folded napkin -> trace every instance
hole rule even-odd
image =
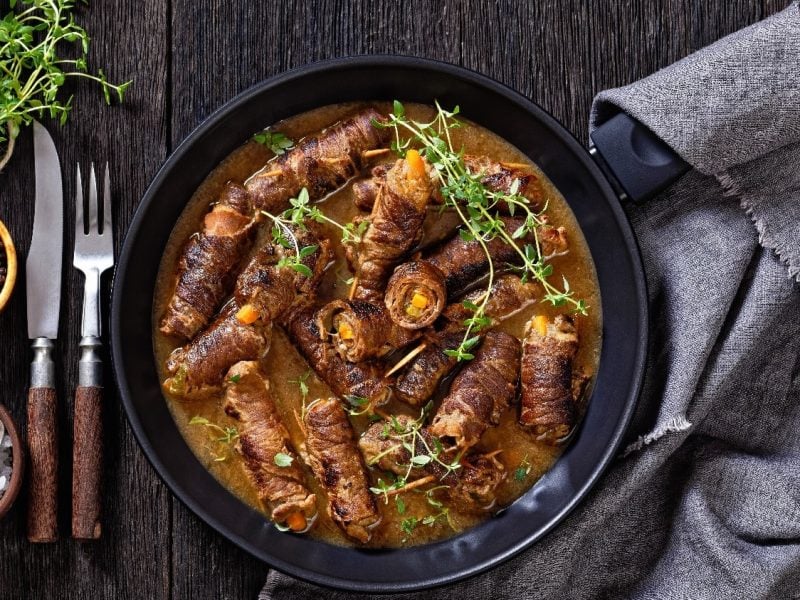
[[[796,280],[800,275],[800,8],[794,3],[783,12],[732,35],[639,82],[599,94],[592,110],[592,127],[623,109],[647,125],[695,168],[663,194],[645,204],[625,206],[640,243],[647,277],[651,315],[651,343],[645,384],[626,447],[584,503],[540,543],[489,573],[445,588],[388,597],[462,600],[466,598],[660,598],[767,599],[800,598],[800,288]],[[341,599],[355,595],[324,590],[270,570],[260,599]]]

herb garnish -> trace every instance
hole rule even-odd
[[[350,406],[346,411],[350,416],[360,416],[365,414],[372,409],[368,398],[354,395],[346,395],[344,398]]]
[[[222,427],[208,420],[207,418],[196,415],[189,422],[190,425],[204,426],[208,430],[212,437],[213,441],[217,442],[219,445],[227,448],[227,452],[219,454],[211,448],[207,446],[206,447],[214,462],[221,462],[226,460],[229,455],[229,448],[238,440],[239,436],[237,428],[228,426]]]
[[[432,407],[431,401],[421,411],[418,418],[405,424],[400,422],[394,414],[385,424],[381,434],[381,438],[398,442],[377,455],[372,457],[369,464],[374,465],[384,456],[402,447],[409,453],[409,460],[404,475],[396,477],[392,474],[387,474],[387,478],[395,480],[387,482],[379,477],[377,487],[371,487],[370,491],[377,495],[382,495],[388,504],[389,493],[396,493],[410,484],[409,480],[413,470],[426,466],[431,463],[437,464],[442,469],[441,479],[461,468],[461,452],[453,458],[448,457],[439,439],[435,437],[430,438],[430,444],[422,432],[426,418]]]
[[[290,268],[308,278],[313,276],[312,270],[301,261],[306,258],[314,254],[318,250],[318,245],[313,245],[300,247],[298,240],[288,225],[295,225],[281,217],[277,217],[265,211],[261,211],[263,215],[268,217],[273,221],[274,225],[271,232],[273,242],[288,250],[293,250],[293,252],[282,257],[278,261],[277,268]],[[305,230],[305,226],[301,221],[298,226]]]
[[[294,146],[294,142],[284,134],[276,131],[265,130],[254,135],[253,140],[258,143],[263,145],[276,155],[283,155],[286,151]]]
[[[29,125],[35,117],[41,118],[47,115],[64,125],[72,108],[73,95],[63,101],[56,97],[67,79],[89,79],[99,84],[107,104],[111,104],[112,91],[121,102],[131,81],[118,85],[110,84],[101,68],[95,75],[88,71],[87,59],[90,39],[86,31],[75,22],[71,11],[75,4],[75,0],[21,0],[20,12],[10,11],[0,22],[0,71],[2,75],[0,86],[0,145],[5,144],[6,150],[0,161],[0,170],[7,164],[13,153],[15,141],[23,125]],[[77,48],[77,58],[62,58],[64,49],[71,45]],[[14,9],[18,1],[10,0],[10,7]]]
[[[444,110],[436,101],[437,115],[429,122],[415,121],[407,118],[403,104],[395,100],[387,123],[373,121],[373,126],[392,129],[395,133],[391,148],[402,157],[413,144],[420,146],[420,151],[435,169],[440,179],[445,208],[451,208],[457,213],[462,223],[458,234],[466,241],[477,241],[487,255],[489,270],[486,290],[477,302],[464,306],[473,311],[473,316],[463,322],[467,329],[459,348],[445,351],[460,361],[475,358],[471,351],[481,339],[476,333],[488,325],[485,311],[495,276],[496,267],[487,247],[487,242],[498,237],[513,248],[522,260],[522,266],[517,268],[524,282],[533,277],[545,291],[542,301],[550,302],[553,306],[572,305],[573,311],[586,315],[588,308],[583,300],[576,299],[564,277],[562,291],[547,280],[554,270],[547,256],[543,256],[537,230],[545,222],[542,216],[546,207],[537,212],[531,209],[529,199],[519,193],[519,180],[515,180],[508,192],[490,190],[482,182],[483,173],[472,173],[464,162],[464,151],[455,151],[450,132],[463,124],[454,117],[459,113],[458,105],[451,111]],[[504,223],[499,217],[497,208],[500,203],[507,205],[510,215],[519,214],[524,217],[523,224],[513,232],[506,231]],[[534,243],[521,245],[516,241],[533,233]]]
[[[309,219],[319,223],[327,223],[341,230],[341,240],[343,244],[359,244],[369,224],[366,220],[356,223],[351,222],[343,225],[327,216],[316,206],[311,205],[307,188],[303,188],[296,198],[289,199],[291,207],[282,213],[281,219],[298,227],[305,229],[304,220]]]
[[[294,459],[289,455],[281,452],[274,455],[274,464],[279,467],[284,468],[288,467],[292,464]]]
[[[515,481],[519,482],[523,481],[531,471],[532,467],[527,455],[522,459],[522,460],[514,472],[514,477]]]

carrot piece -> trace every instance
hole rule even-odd
[[[426,174],[425,166],[421,156],[417,150],[412,149],[408,150],[405,157],[409,167],[409,179],[411,176],[424,177]]]
[[[307,520],[305,516],[302,512],[293,512],[287,516],[286,525],[293,531],[297,532],[305,530],[307,526]]]
[[[259,318],[259,314],[255,307],[249,304],[246,304],[239,309],[236,314],[236,318],[240,323],[245,324],[252,324]]]
[[[547,333],[548,318],[543,315],[535,316],[532,323],[537,332],[543,337],[545,337]]]
[[[353,329],[349,324],[345,322],[341,322],[338,327],[338,332],[340,337],[345,340],[349,340],[353,339],[354,335]]]
[[[422,309],[426,308],[429,302],[428,298],[424,295],[420,293],[415,292],[411,300],[411,304],[418,309]]]

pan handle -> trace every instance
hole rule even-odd
[[[590,152],[611,182],[622,200],[644,201],[662,191],[690,169],[690,165],[682,159],[666,144],[644,125],[626,113],[620,112],[597,128],[591,135]]]

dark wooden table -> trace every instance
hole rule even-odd
[[[76,161],[110,161],[117,249],[146,186],[172,149],[213,110],[253,84],[289,69],[324,58],[369,53],[397,53],[430,57],[462,65],[498,79],[540,103],[585,143],[590,102],[598,90],[630,83],[738,29],[784,8],[788,0],[630,0],[617,2],[588,0],[523,2],[504,0],[381,2],[339,0],[292,2],[234,2],[222,0],[119,0],[78,8],[78,19],[94,39],[89,63],[117,80],[134,79],[125,105],[106,109],[97,90],[85,84],[76,89],[74,118],[64,128],[48,123],[61,156],[67,197],[71,201]],[[72,408],[71,392],[77,379],[82,277],[71,268],[71,255],[64,260],[64,282],[58,353],[60,451],[60,542],[33,546],[24,539],[25,493],[0,526],[0,598],[253,598],[260,588],[268,568],[219,536],[174,499],[139,450],[114,392],[106,394],[106,458],[103,538],[97,543],[79,544],[69,538]],[[29,360],[23,275],[9,308],[0,317],[0,399],[23,426]],[[0,176],[0,218],[9,226],[23,261],[30,241],[33,217],[32,143],[29,131],[20,138],[14,159]],[[73,219],[67,214],[65,248],[71,251]],[[0,3],[0,17],[8,11],[7,0]]]

